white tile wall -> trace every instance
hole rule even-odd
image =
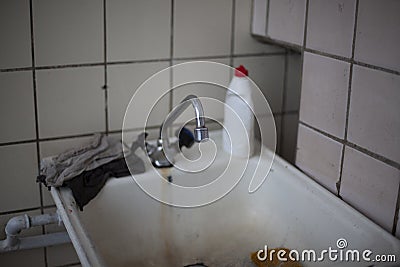
[[[336,182],[338,181],[339,177],[340,164],[342,151],[342,144],[339,143],[299,123],[297,144],[296,165],[333,193],[337,193],[336,186]]]
[[[300,114],[300,120],[340,138],[344,138],[348,89],[349,71],[350,64],[342,61],[310,53],[305,53],[304,56]]]
[[[285,111],[298,111],[300,107],[301,85],[301,77],[302,59],[300,54],[293,54],[288,54],[288,60],[286,83],[286,93],[285,108],[284,106]]]
[[[37,166],[36,145],[32,143],[28,144],[24,144],[4,146],[0,147],[0,168],[2,172],[2,179],[0,179],[0,187],[2,190],[0,196],[0,212],[10,211],[19,209],[32,208],[40,206],[40,199],[38,185],[36,182],[37,170]]]
[[[22,0],[4,0],[0,2],[0,33],[2,37],[0,44],[0,68],[11,68],[31,66],[32,65],[31,50],[30,26],[29,11],[29,2]]]
[[[188,57],[205,56],[226,55],[230,53],[231,36],[232,0],[219,0],[221,1],[207,0],[200,1],[192,0],[176,0],[174,12],[174,49],[173,53],[175,57]]]
[[[107,1],[107,23],[108,53],[108,60],[112,61],[123,60],[153,59],[156,58],[168,58],[170,54],[170,41],[171,29],[170,25],[171,5],[171,0],[154,0],[140,1],[118,0]]]
[[[252,0],[242,0],[236,1],[235,14],[235,21],[234,44],[234,54],[254,53],[275,52],[284,52],[284,49],[256,41],[251,35],[250,31],[251,13]]]
[[[388,1],[364,0],[359,2],[357,30],[355,49],[355,59],[360,61],[379,66],[395,70],[400,71],[400,50],[398,49],[400,41],[400,15],[400,1]]]
[[[0,73],[0,99],[2,99],[0,107],[0,124],[2,125],[2,129],[0,132],[0,142],[8,142],[21,140],[34,139],[36,138],[35,129],[34,104],[32,82],[32,71],[25,71],[23,72],[10,72]]]
[[[99,0],[81,1],[76,0],[68,1],[38,0],[34,0],[33,5],[34,9],[35,49],[37,65],[52,65],[93,62],[103,62],[103,1]]]
[[[276,56],[245,57],[235,58],[234,61],[234,66],[244,65],[248,69],[249,73],[249,77],[254,81],[263,93],[269,103],[270,107],[273,112],[281,112],[282,108],[283,87],[284,67],[284,55],[278,55]],[[257,98],[253,101],[255,106],[263,106],[264,104],[263,100]],[[260,114],[260,110],[256,110],[256,114]]]
[[[378,154],[384,156],[397,162],[400,162],[400,116],[399,118],[400,110],[400,76],[358,66],[354,66],[349,118],[348,135],[349,141]]]
[[[37,84],[40,137],[44,137],[61,136],[101,131],[105,131],[105,119],[104,92],[102,88],[103,78],[103,69],[100,67],[86,67],[82,68],[47,70],[42,70],[37,72]]]
[[[298,0],[294,1],[290,0],[269,0],[268,24],[268,28],[267,33],[269,37],[283,41],[300,45],[304,44],[303,43],[304,31],[305,15],[306,5],[306,0]]]
[[[319,0],[310,0],[309,4],[308,21],[306,46],[313,49],[350,58],[353,39],[355,11],[355,0],[333,0],[329,1]]]
[[[340,194],[346,202],[355,207],[388,231],[392,229],[397,200],[397,196],[400,180],[400,171],[388,165],[354,149],[347,147],[346,146]]]
[[[201,99],[205,114],[208,117],[218,119],[223,119],[224,108],[223,103],[225,101],[226,89],[230,81],[230,72],[231,74],[230,67],[218,66],[210,72],[210,70],[205,67],[197,67],[194,65],[191,64],[187,65],[182,65],[178,66],[173,69],[173,83],[174,87],[173,94],[173,107],[176,107],[188,94],[193,94],[199,97],[205,97]],[[177,122],[185,122],[189,119],[194,118],[194,114],[193,109],[189,108],[177,119]],[[212,84],[198,83],[192,83],[192,81],[198,80],[200,72],[202,76],[202,79],[223,85],[224,87]],[[227,65],[229,65],[229,59],[208,59],[205,61],[210,61]],[[186,63],[184,61],[174,61],[174,64]],[[189,82],[190,84],[179,86],[175,88],[175,86],[186,83]],[[222,102],[222,103],[213,100],[216,99]],[[208,100],[207,98],[211,98],[212,100]]]
[[[108,93],[109,107],[109,121],[111,130],[118,130],[122,129],[123,120],[128,104],[139,86],[154,74],[168,67],[170,63],[164,62],[158,62],[156,63],[147,63],[112,66],[108,66],[108,71],[109,89]],[[149,126],[160,125],[167,114],[169,110],[169,95],[164,95],[151,114],[148,123]],[[136,108],[138,116],[135,118],[137,127],[144,127],[145,119],[141,117],[145,116],[143,107],[138,107]],[[170,87],[168,76],[167,79],[164,79],[164,84],[159,84],[159,97],[161,97],[166,88]],[[142,99],[141,103],[147,103],[152,100],[146,99]]]
[[[36,65],[52,65],[93,62],[103,62],[103,30],[101,26],[103,23],[103,1],[99,0],[85,1],[84,2],[75,0],[71,1],[34,0],[33,5],[34,9]]]

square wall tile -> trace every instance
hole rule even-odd
[[[310,0],[309,5],[306,46],[309,48],[328,53],[350,58],[351,54],[353,39],[355,12],[355,0],[333,0],[329,1],[319,0]]]
[[[33,4],[34,12],[35,45],[36,61],[36,65],[55,65],[79,63],[101,62],[104,60],[103,43],[103,0],[80,1],[76,0],[69,1],[39,0],[34,0]]]
[[[257,35],[264,36],[266,35],[266,31],[267,9],[267,4],[268,0],[253,0],[252,20],[251,31],[252,33]],[[235,8],[239,8],[238,6]]]
[[[294,114],[288,113],[290,114],[285,114],[283,117],[283,126],[281,130],[282,132],[282,141],[283,139],[282,145],[280,151],[281,156],[290,163],[295,164],[296,148],[297,144],[298,122],[299,117],[298,114]]]
[[[230,79],[231,70],[230,66],[224,67],[222,65],[212,69],[212,73],[205,65],[182,64],[173,68],[173,83],[174,87],[173,94],[173,107],[175,107],[188,95],[192,94],[199,97],[203,107],[205,115],[208,118],[216,119],[222,122],[224,117],[224,108],[225,98]],[[175,121],[182,123],[194,118],[194,110],[190,107]],[[206,59],[209,61],[229,65],[229,59]],[[195,82],[197,81],[208,80],[211,82],[218,83],[226,87],[213,84],[201,82]],[[174,65],[187,62],[179,60],[174,61]]]
[[[35,129],[34,100],[33,93],[32,72],[28,71],[24,71],[22,72],[10,72],[0,73],[0,97],[1,101],[0,110],[0,125],[2,125],[2,129],[0,133],[0,142],[8,142],[31,139],[36,139]]]
[[[262,92],[267,100],[273,113],[278,113],[282,111],[283,84],[284,78],[284,55],[275,55],[273,56],[243,57],[234,58],[233,65],[236,67],[242,64],[249,72],[249,76],[256,84]],[[259,106],[264,106],[265,104],[264,99],[253,99],[256,114],[261,114],[261,111],[256,108]]]
[[[342,144],[339,143],[299,123],[298,131],[296,164],[299,168],[312,177],[319,183],[330,191],[335,194],[337,193],[336,184],[339,178],[339,174],[342,150]]]
[[[42,248],[38,248],[40,249],[34,249],[17,251],[13,252],[3,253],[0,254],[0,263],[4,266],[27,267],[45,267],[44,253],[44,249]]]
[[[284,111],[298,111],[300,104],[301,89],[302,65],[302,59],[301,54],[294,53],[290,53],[286,56],[288,56],[288,63],[286,77],[286,95]]]
[[[108,81],[109,85],[108,90],[109,112],[109,121],[111,130],[118,130],[122,129],[123,119],[129,103],[131,99],[137,91],[141,84],[158,72],[168,67],[170,63],[164,62],[159,62],[155,63],[141,63],[125,65],[113,65],[108,67]],[[169,94],[163,95],[165,91],[170,85],[169,76],[161,80],[156,90],[158,94],[157,97],[161,98],[158,103],[149,103],[152,101],[149,94],[141,94],[141,103],[155,106],[151,112],[147,124],[148,126],[161,125],[169,110]],[[136,106],[134,110],[137,114],[131,124],[136,128],[144,128],[147,116],[150,111],[141,106]]]
[[[234,2],[236,3],[235,10],[235,18],[234,45],[234,54],[255,53],[281,52],[284,52],[284,49],[280,48],[280,47],[267,44],[258,41],[253,37],[251,35],[250,30],[251,16],[252,0],[242,0]],[[265,28],[264,29],[264,36],[265,34]],[[265,26],[265,20],[263,25]],[[264,7],[264,3],[262,6]],[[265,8],[266,11],[266,5]]]
[[[32,66],[31,49],[30,20],[29,1],[23,0],[4,0],[0,2],[0,33],[2,37],[0,44],[0,68],[11,68]]]
[[[54,156],[73,148],[77,148],[83,145],[88,143],[92,137],[82,137],[78,138],[74,138],[66,139],[59,140],[45,141],[40,142],[40,155],[41,159],[46,158],[44,157]],[[43,205],[54,205],[54,202],[50,192],[45,186],[42,190],[43,198]]]
[[[360,146],[400,163],[400,116],[399,118],[400,110],[400,76],[359,66],[354,66],[352,88],[350,103],[348,135],[348,140]]]
[[[174,8],[174,44],[173,51],[174,57],[194,57],[222,55],[226,55],[230,54],[231,41],[232,13],[232,5],[233,1],[229,0],[219,0],[221,1],[207,0],[200,1],[194,0],[176,0]]]
[[[105,129],[105,121],[104,92],[102,88],[104,71],[102,67],[81,67],[83,68],[44,70],[37,71],[37,85],[40,138],[49,137],[70,135],[104,131]]]
[[[107,18],[108,60],[112,61],[125,60],[151,59],[158,58],[167,58],[170,56],[171,6],[171,0],[153,0],[141,1],[119,0],[107,1]]]
[[[398,48],[400,41],[400,15],[400,1],[388,1],[364,0],[359,2],[359,6],[355,48],[355,59],[359,61],[395,70],[400,71],[400,51]]]
[[[278,40],[290,43],[299,45],[303,45],[304,29],[305,20],[306,0],[298,0],[294,1],[290,0],[269,0],[268,23],[267,35],[272,38]]]
[[[0,169],[2,173],[2,179],[0,179],[0,212],[4,212],[9,211],[28,208],[32,208],[40,206],[40,198],[38,186],[36,182],[36,178],[38,171],[36,150],[36,146],[33,142],[28,144],[12,145],[0,147]]]
[[[344,200],[387,230],[391,231],[392,229],[396,207],[398,191],[400,180],[400,171],[388,165],[354,149],[346,147],[345,152],[343,169],[340,194]]]
[[[301,99],[300,104],[300,120],[335,136],[340,138],[344,138],[348,92],[349,74],[350,64],[345,62],[330,58],[309,53],[304,53]]]

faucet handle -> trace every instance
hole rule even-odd
[[[189,148],[194,144],[194,136],[190,130],[184,127],[181,129],[176,131],[176,135],[178,136],[179,144],[179,148],[182,148],[182,146]]]

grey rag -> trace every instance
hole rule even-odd
[[[56,156],[42,159],[41,163],[40,174],[46,177],[45,180],[47,186],[52,186],[57,187],[62,186],[64,182],[73,178],[79,175],[85,171],[89,171],[97,168],[114,160],[119,159],[124,157],[124,145],[120,140],[103,134],[96,134],[90,141],[90,142],[76,149],[71,149]],[[144,145],[144,137],[140,135],[136,142],[140,142],[137,144],[132,144],[132,146],[143,147]],[[129,149],[125,154],[133,153],[135,150]],[[141,160],[140,158],[136,157],[134,158]]]

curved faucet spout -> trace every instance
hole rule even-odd
[[[154,166],[158,168],[168,167],[172,167],[173,158],[179,151],[178,146],[174,146],[169,144],[168,129],[181,114],[191,105],[194,109],[195,112],[196,126],[194,130],[194,141],[199,142],[203,141],[208,139],[208,129],[205,125],[204,113],[202,104],[198,97],[194,95],[187,95],[180,103],[167,117],[162,124],[160,128],[160,136],[157,142],[156,146],[147,145],[148,150],[148,154],[151,159]],[[166,153],[168,153],[169,157],[166,157]]]
[[[195,111],[196,127],[194,130],[194,137],[196,142],[200,142],[204,140],[208,139],[208,130],[205,125],[204,112],[201,102],[197,96],[193,95],[187,95],[180,103],[171,113],[165,120],[162,124],[160,130],[160,139],[168,145],[168,137],[167,130],[173,123],[191,104]]]

